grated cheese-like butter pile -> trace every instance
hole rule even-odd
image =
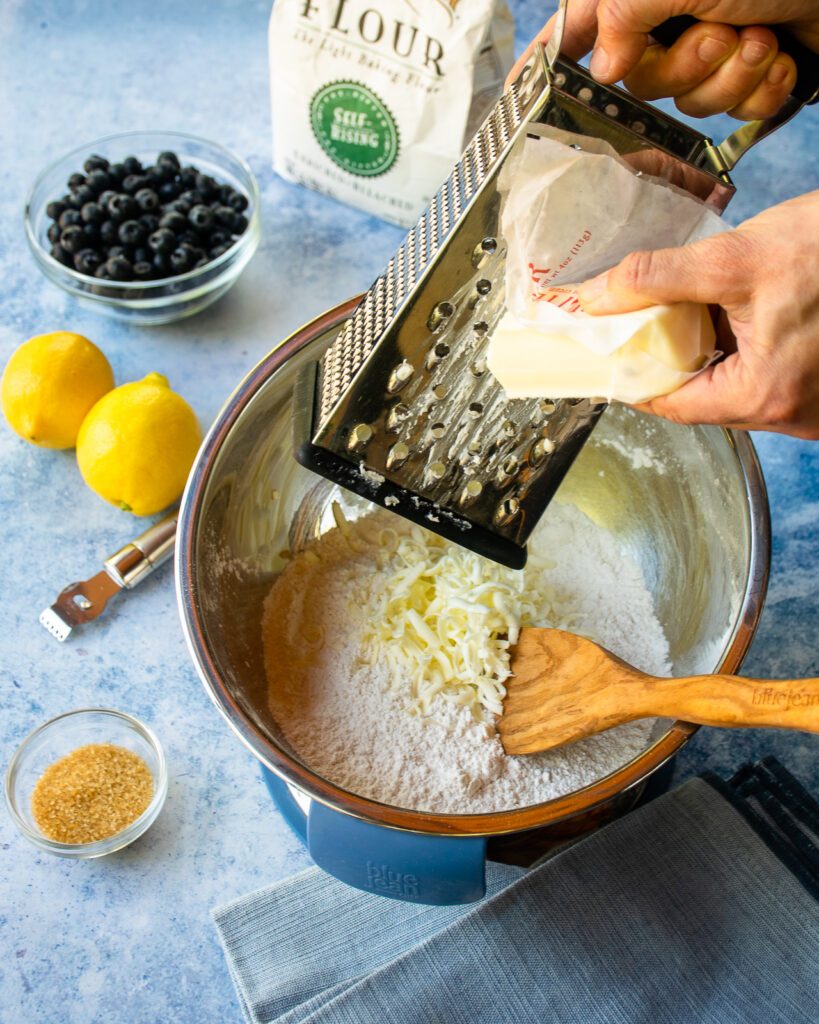
[[[500,714],[510,671],[509,647],[516,643],[521,625],[549,624],[549,611],[557,599],[550,587],[526,587],[524,573],[504,568],[419,527],[412,525],[407,533],[384,527],[378,534],[382,565],[389,564],[390,574],[384,590],[373,598],[368,580],[362,580],[359,598],[362,605],[373,604],[370,626],[363,638],[363,659],[372,665],[384,661],[394,670],[411,676],[413,705],[421,714],[428,714],[436,695],[469,708],[476,720]],[[555,564],[543,558],[529,567],[529,583]],[[333,507],[338,526],[350,536],[349,527],[337,505]],[[566,623],[565,608],[558,617]]]

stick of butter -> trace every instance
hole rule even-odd
[[[487,352],[488,367],[510,398],[601,398],[635,404],[674,391],[711,362],[715,354],[715,331],[706,305],[690,302],[656,306],[628,313],[597,317],[584,313],[571,292],[556,289],[546,301],[532,300],[525,319],[506,311],[494,330]]]

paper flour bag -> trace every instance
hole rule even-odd
[[[501,232],[506,242],[506,312],[494,330],[488,353],[489,367],[511,397],[600,398],[637,403],[678,388],[715,358],[715,334],[707,308],[695,303],[683,303],[609,316],[592,316],[582,312],[573,286],[614,266],[630,252],[683,245],[727,228],[720,218],[700,201],[653,173],[653,151],[628,157],[638,164],[626,163],[607,142],[540,126],[541,137],[528,137],[506,163],[498,184],[502,195]]]
[[[269,51],[273,120],[273,166],[280,175],[406,227],[412,226],[450,172],[467,142],[496,101],[513,58],[513,22],[505,0],[384,0],[376,6],[369,0],[275,0],[269,26]]]

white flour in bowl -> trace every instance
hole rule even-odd
[[[263,630],[270,709],[295,754],[317,773],[351,792],[399,807],[441,813],[476,813],[500,811],[542,802],[580,789],[627,763],[647,745],[652,722],[631,723],[544,754],[510,757],[504,753],[490,713],[437,693],[419,707],[418,680],[410,667],[366,643],[383,614],[397,566],[377,538],[417,529],[391,513],[381,510],[328,533],[292,559],[271,589],[264,607]],[[638,566],[615,547],[610,536],[574,506],[553,504],[530,541],[530,564],[523,572],[523,591],[537,593],[539,604],[522,624],[565,628],[589,636],[637,667],[658,675],[669,674],[668,646]],[[512,572],[480,559],[480,581]],[[474,579],[464,582],[464,597],[477,586]]]

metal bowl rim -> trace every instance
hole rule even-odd
[[[359,295],[327,311],[287,337],[255,366],[229,397],[204,440],[191,473],[181,503],[175,561],[177,599],[186,643],[205,690],[238,738],[263,765],[296,789],[333,809],[382,826],[424,834],[451,836],[488,836],[528,830],[561,821],[589,811],[646,780],[681,749],[700,726],[678,720],[648,748],[621,768],[581,789],[543,803],[497,812],[474,814],[441,814],[391,806],[350,792],[320,777],[276,745],[247,717],[222,682],[203,630],[196,598],[194,565],[199,516],[214,460],[241,413],[263,384],[297,352],[348,318],[361,300]],[[752,441],[745,431],[722,430],[735,455],[745,484],[750,540],[748,576],[738,618],[715,672],[737,672],[756,630],[766,591],[770,564],[770,516],[764,479]]]

